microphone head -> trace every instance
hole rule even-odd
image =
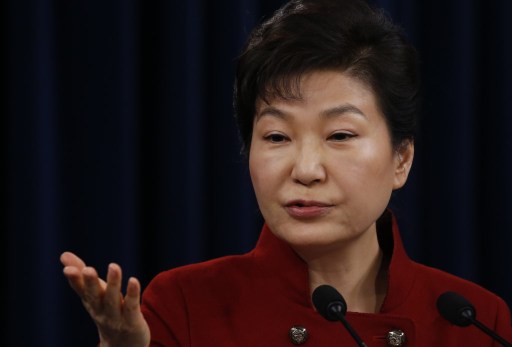
[[[460,295],[454,292],[449,291],[440,295],[437,301],[437,307],[440,314],[447,320],[453,324],[458,326],[463,327],[469,326],[476,317],[476,312],[474,306],[470,302]]]
[[[313,303],[317,311],[326,319],[332,321],[338,321],[343,318],[347,310],[347,306],[345,301],[343,297],[334,287],[327,285],[321,285],[313,291],[312,298]]]

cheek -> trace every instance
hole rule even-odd
[[[249,158],[249,166],[250,174],[253,186],[257,199],[261,202],[275,197],[282,187],[287,178],[287,164],[285,158],[279,156],[266,154],[261,151],[255,150],[251,156]]]
[[[249,158],[249,169],[252,183],[254,191],[258,200],[262,199],[265,194],[265,189],[266,185],[264,183],[269,180],[270,171],[266,169],[266,161],[259,155],[251,154]]]
[[[369,146],[366,149],[359,151],[354,155],[337,159],[334,165],[334,173],[338,181],[342,182],[345,188],[353,192],[372,192],[376,193],[387,190],[391,191],[394,183],[394,168],[392,155],[387,151],[376,151],[374,146]]]

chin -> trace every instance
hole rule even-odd
[[[310,222],[297,222],[293,221],[275,225],[276,226],[269,225],[272,231],[276,236],[289,244],[293,247],[311,247],[326,246],[350,240],[357,236],[358,234],[347,230],[348,228],[338,225],[332,225],[332,223]]]

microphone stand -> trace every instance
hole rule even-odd
[[[367,347],[367,346],[357,334],[354,330],[348,323],[343,315],[338,315],[338,317],[341,322],[345,327],[349,333],[358,345],[360,347]]]
[[[483,324],[474,318],[471,312],[466,312],[466,311],[461,314],[467,319],[474,325],[484,332],[485,333],[490,336],[501,344],[506,347],[512,347],[512,344],[508,342],[500,336]]]

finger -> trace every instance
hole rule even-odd
[[[98,313],[102,308],[102,299],[105,293],[105,289],[102,284],[95,269],[91,267],[85,267],[81,273],[83,277],[84,285],[82,300],[87,309],[91,313]]]
[[[84,292],[84,282],[83,278],[82,273],[77,267],[73,266],[67,266],[63,268],[63,273],[68,280],[69,283],[73,290],[81,297],[83,296]]]
[[[136,278],[132,277],[128,281],[126,293],[124,300],[123,310],[123,314],[127,320],[132,322],[136,320],[140,315],[140,300],[141,286],[139,282]]]
[[[122,272],[120,266],[114,263],[111,263],[108,268],[107,277],[107,283],[103,300],[103,306],[105,313],[114,319],[120,317],[121,313],[122,296],[121,292]]]
[[[82,273],[83,268],[87,265],[78,257],[74,254],[70,252],[63,252],[60,257],[60,262],[64,265],[63,272],[68,281],[73,289],[79,296],[83,296],[84,284]]]
[[[86,265],[84,261],[73,253],[71,252],[63,252],[60,257],[60,260],[63,265],[67,267],[68,266],[73,266],[77,268],[81,271]]]

